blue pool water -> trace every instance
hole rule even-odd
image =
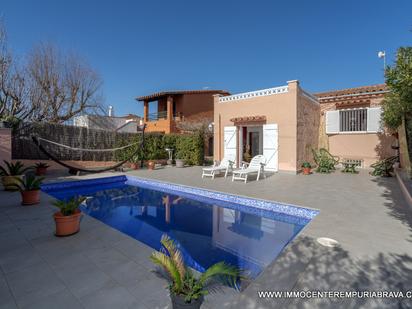
[[[175,240],[183,254],[186,262],[194,269],[202,271],[216,262],[223,261],[237,266],[246,271],[251,278],[255,278],[264,268],[276,258],[283,249],[317,213],[317,211],[281,204],[276,204],[203,190],[120,176],[100,179],[43,185],[42,190],[56,198],[61,200],[80,195],[88,197],[81,211],[142,242],[156,250],[160,249],[160,238],[165,233]]]

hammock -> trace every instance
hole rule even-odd
[[[60,160],[55,156],[47,151],[41,144],[41,140],[42,141],[75,151],[79,151],[100,152],[121,150],[133,146],[139,143],[135,143],[131,144],[121,147],[110,149],[88,149],[76,148],[61,144],[38,137],[32,136],[33,141],[40,150],[42,152],[52,160],[61,165],[69,169],[69,173],[75,174],[79,172],[92,173],[99,173],[117,169],[118,168],[127,162],[138,153],[140,149],[144,148],[144,137],[145,125],[143,125],[142,132],[142,140],[139,148],[128,157],[124,160],[114,165],[106,167],[98,168],[94,168],[88,169],[70,165]]]

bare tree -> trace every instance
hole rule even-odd
[[[41,44],[30,53],[27,63],[21,66],[15,60],[7,45],[7,38],[5,28],[0,19],[0,120],[17,121],[25,120],[32,121],[46,121],[54,123],[62,123],[83,112],[101,113],[103,108],[102,97],[100,92],[102,81],[98,74],[88,65],[77,56],[60,52],[56,47],[50,44]]]
[[[199,113],[197,115],[184,120],[184,121],[177,122],[176,126],[181,132],[186,133],[191,133],[198,132],[203,134],[206,136],[211,135],[211,133],[209,129],[210,124],[213,122],[213,116],[208,113]]]
[[[27,69],[28,76],[30,80],[30,97],[32,105],[35,107],[33,112],[32,119],[37,121],[44,120],[54,123],[61,123],[66,121],[83,112],[94,110],[99,111],[102,100],[100,89],[102,84],[102,80],[94,70],[78,57],[74,55],[67,55],[63,54],[54,46],[50,44],[42,44],[33,50],[29,57]]]
[[[14,61],[12,55],[7,46],[7,38],[5,29],[1,20],[0,21],[0,120],[14,121],[18,119],[23,120],[29,117],[33,109],[30,105],[26,81],[23,72]]]

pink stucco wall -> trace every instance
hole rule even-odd
[[[224,127],[234,125],[231,119],[237,117],[260,116],[265,116],[267,124],[278,124],[278,128],[279,158],[278,162],[280,171],[296,172],[296,139],[297,125],[296,108],[298,85],[298,81],[292,81],[288,83],[288,92],[284,93],[264,96],[252,97],[247,99],[235,100],[228,102],[219,102],[219,98],[215,96],[214,109],[214,159],[221,160],[224,154]]]
[[[390,148],[395,138],[387,132],[377,134],[375,133],[352,133],[330,134],[326,135],[324,127],[320,134],[320,147],[325,147],[334,155],[338,156],[342,159],[363,159],[363,167],[369,167],[370,165],[378,160],[386,158],[390,156],[396,155],[396,151]],[[325,115],[326,111],[337,110],[336,102],[332,103],[321,103],[321,125],[325,127]],[[383,99],[381,96],[376,98],[371,98],[369,103],[365,103],[355,107],[376,107],[381,105]]]
[[[374,134],[376,133],[361,133],[359,134],[343,134],[329,135],[329,151],[334,155],[338,155],[341,159],[345,158],[350,159],[363,159],[364,167],[369,167],[370,165],[378,160],[391,156],[396,155],[396,151],[390,148],[394,139],[394,137],[386,133]]]

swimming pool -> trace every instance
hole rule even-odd
[[[189,266],[201,272],[216,262],[223,261],[237,266],[246,271],[254,279],[263,269],[275,259],[284,248],[319,211],[291,205],[231,195],[213,191],[128,176],[116,176],[69,182],[42,184],[42,190],[55,198],[63,200],[78,195],[86,196],[87,199],[81,210],[85,213],[134,238],[157,250],[160,249],[160,238],[165,233],[175,240]]]

